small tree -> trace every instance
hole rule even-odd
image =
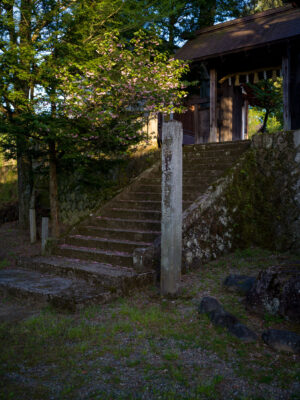
[[[254,106],[265,110],[265,112],[261,126],[258,132],[265,132],[267,128],[267,124],[269,116],[277,115],[278,119],[282,119],[282,80],[276,80],[275,82],[271,79],[260,80],[257,84],[247,84],[250,89],[250,104]]]
[[[38,81],[40,86],[33,100],[29,99],[23,111],[15,115],[12,124],[7,114],[2,116],[2,131],[7,133],[4,146],[15,154],[18,149],[18,137],[26,137],[26,149],[31,156],[36,156],[37,147],[39,157],[47,157],[49,161],[50,202],[53,236],[59,236],[56,167],[59,157],[99,157],[109,153],[124,152],[133,144],[137,143],[143,136],[139,133],[146,112],[165,111],[180,111],[180,100],[184,94],[180,78],[187,68],[186,64],[174,59],[169,60],[167,55],[155,50],[160,44],[156,36],[138,32],[131,41],[121,41],[116,30],[109,30],[88,43],[83,51],[78,44],[68,44],[60,36],[50,52],[43,59],[38,68]]]

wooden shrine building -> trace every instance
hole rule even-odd
[[[184,137],[184,144],[220,141],[238,140],[247,138],[249,97],[246,88],[248,83],[255,83],[262,79],[270,78],[283,77],[284,130],[300,128],[300,7],[289,5],[220,24],[197,31],[194,38],[186,43],[176,54],[176,58],[191,60],[191,75],[193,80],[199,80],[200,83],[189,96],[187,100],[188,111],[180,115],[175,115],[175,119],[179,120],[183,123]]]

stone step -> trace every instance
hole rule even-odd
[[[141,185],[138,187],[138,191],[140,192],[151,193],[161,193],[162,188],[160,183],[155,185]],[[195,190],[195,185],[186,185],[184,181],[183,188],[183,192],[189,192],[187,193],[194,192]],[[202,188],[198,189],[201,190],[201,189]]]
[[[207,151],[199,152],[191,152],[183,153],[183,164],[189,161],[201,162],[214,163],[218,163],[222,162],[226,160],[233,162],[242,155],[244,151],[242,150],[229,150],[225,151],[217,151],[205,152]]]
[[[133,200],[144,200],[157,201],[161,201],[161,193],[143,192],[135,191],[134,193],[133,191],[126,194],[126,198],[124,195],[124,199],[128,199]],[[183,201],[194,201],[197,197],[199,192],[201,193],[201,189],[200,192],[199,189],[195,188],[194,192],[183,192]]]
[[[212,165],[203,166],[203,165],[198,166],[194,163],[190,163],[190,164],[185,167],[187,168],[183,168],[183,184],[186,184],[186,177],[200,178],[201,177],[205,178],[208,180],[212,179],[215,175],[219,175],[221,173],[219,172],[224,173],[234,165],[234,163],[227,163],[229,164],[223,163],[224,164],[218,166]],[[159,184],[161,181],[160,179],[157,175],[155,184]],[[153,179],[152,177],[148,179]]]
[[[153,242],[156,237],[160,235],[160,226],[158,230],[131,229],[119,229],[105,228],[93,225],[83,225],[78,227],[78,233],[84,235],[95,236],[100,237],[98,236],[105,237],[109,239],[124,240],[138,241],[147,242]]]
[[[132,267],[133,265],[132,253],[116,251],[107,250],[103,250],[96,248],[92,248],[81,246],[77,246],[65,244],[61,244],[56,247],[53,254],[69,258],[77,258],[83,260],[87,260],[96,261],[101,263],[105,263],[127,267]]]
[[[112,239],[105,237],[91,236],[76,234],[78,235],[71,235],[65,238],[65,244],[73,245],[81,247],[87,247],[100,249],[104,250],[125,252],[132,253],[136,247],[146,247],[150,246],[152,242],[132,241],[123,239],[123,240]]]
[[[148,201],[122,200],[119,199],[112,202],[111,205],[113,207],[121,209],[121,208],[128,209],[143,210],[160,211],[161,209],[161,201]]]
[[[212,184],[213,182],[213,180],[225,174],[226,173],[226,169],[222,170],[210,169],[204,169],[206,170],[201,170],[197,171],[193,170],[184,170],[183,173],[183,180],[187,179],[188,178],[202,179],[203,178],[209,180]]]
[[[183,171],[188,170],[196,171],[201,170],[202,173],[213,170],[217,171],[224,170],[228,169],[232,167],[232,163],[227,161],[220,163],[210,163],[212,164],[206,163],[199,163],[201,162],[195,163],[191,161],[191,162],[186,163],[184,166]]]
[[[117,292],[114,294],[104,288],[101,289],[90,286],[87,282],[81,279],[74,280],[66,277],[56,276],[42,272],[19,269],[0,270],[0,291],[3,296],[13,296],[23,301],[31,303],[36,302],[40,305],[44,305],[49,304],[58,309],[71,311],[75,311],[86,305],[102,303],[109,301],[118,296]]]
[[[112,203],[113,208],[114,207],[119,208],[124,208],[129,209],[127,208],[140,209],[147,209],[155,211],[160,211],[161,209],[161,201],[145,201],[125,200],[119,200]],[[192,204],[192,201],[183,201],[183,209],[185,209]]]
[[[212,183],[212,179],[207,177],[204,173],[197,172],[197,174],[194,173],[191,177],[191,175],[186,176],[185,174],[183,177],[183,186],[184,188],[201,184],[207,186]],[[144,185],[160,185],[161,187],[161,178],[152,179],[148,179],[144,178],[142,181],[143,186]]]
[[[183,147],[183,153],[190,152],[196,152],[203,151],[207,152],[219,150],[221,151],[232,150],[236,150],[238,149],[242,151],[246,150],[249,146],[250,146],[251,142],[250,140],[239,140],[237,141],[231,141],[219,143],[211,143],[199,144],[187,145]]]
[[[142,230],[145,231],[149,230],[152,231],[156,231],[160,230],[161,221],[146,220],[144,219],[139,220],[118,218],[113,218],[101,216],[96,216],[91,218],[90,219],[90,225],[95,225],[103,228],[124,229]]]
[[[129,209],[121,208],[110,208],[105,210],[105,217],[119,218],[124,219],[146,220],[149,220],[160,221],[161,217],[161,212],[157,210],[153,211],[154,210],[142,210],[127,208]]]
[[[101,263],[93,261],[91,262],[82,260],[75,258],[69,258],[58,256],[40,257],[28,258],[22,258],[18,261],[18,265],[24,268],[36,270],[40,272],[53,274],[74,279],[77,278],[82,279],[94,286],[99,286],[107,290],[115,292],[118,290],[122,293],[127,293],[135,287],[139,287],[152,282],[154,278],[154,272],[136,273],[133,269],[119,266]]]

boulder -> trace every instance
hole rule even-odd
[[[202,314],[208,314],[212,312],[213,311],[219,310],[223,310],[222,306],[221,305],[216,298],[208,296],[204,297],[203,297],[199,305],[198,311]]]
[[[236,291],[241,294],[246,295],[248,292],[253,286],[256,280],[256,278],[251,276],[241,275],[232,274],[228,276],[227,276],[225,280],[224,279],[223,284],[228,290],[235,291]]]
[[[246,301],[247,308],[259,314],[265,314],[266,312],[274,315],[277,314],[286,318],[292,321],[299,322],[300,320],[300,264],[296,265],[288,266],[273,266],[265,270],[260,272],[253,286],[247,294]]]
[[[300,355],[300,335],[290,331],[273,329],[268,329],[262,333],[262,338],[264,342],[274,349],[278,351],[283,351],[295,353]]]
[[[226,311],[218,301],[218,300],[212,297],[207,296],[202,299],[198,309],[199,313],[208,315],[211,321],[214,325],[219,326],[225,328],[233,335],[237,337],[241,340],[247,342],[257,341],[257,335],[247,327],[243,324],[233,315]]]

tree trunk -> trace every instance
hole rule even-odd
[[[18,192],[19,214],[19,224],[21,228],[26,229],[29,227],[29,212],[31,195],[33,183],[32,165],[31,158],[27,153],[28,147],[28,140],[19,133],[17,139],[17,157],[18,179]],[[31,61],[28,57],[28,47],[30,47],[31,27],[31,0],[22,0],[20,6],[19,42],[20,53],[19,66],[28,73],[30,73]],[[26,80],[16,76],[15,79],[15,85],[16,89],[23,93],[24,99],[28,99],[29,93],[29,86]],[[15,113],[14,111],[15,116],[22,114],[23,106],[22,101],[14,103]],[[17,30],[13,28],[10,36],[11,45],[17,45]],[[27,53],[20,50],[27,49]],[[12,21],[14,21],[14,17],[12,13]]]
[[[17,158],[18,180],[18,198],[19,220],[19,226],[23,229],[28,229],[29,225],[29,213],[30,203],[32,188],[32,170],[31,159],[23,153],[24,154],[20,153]]]
[[[55,144],[55,140],[50,140],[49,145],[49,187],[50,201],[51,223],[51,234],[53,238],[58,238],[60,233],[59,225],[58,212],[58,205],[57,170],[57,164]]]
[[[264,120],[262,126],[259,130],[258,132],[264,133],[266,130],[268,118],[269,116],[269,112],[270,114],[269,110],[266,110],[265,117],[264,115]]]

